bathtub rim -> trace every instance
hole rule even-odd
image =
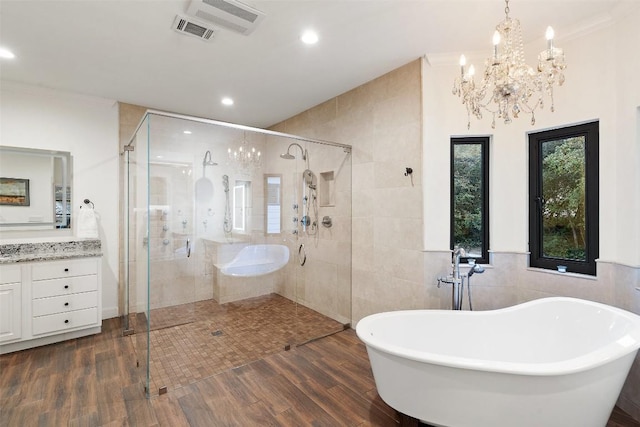
[[[459,311],[436,309],[424,309],[400,310],[377,313],[367,316],[359,321],[356,326],[356,332],[359,338],[365,345],[387,354],[420,362],[456,368],[516,375],[543,376],[566,375],[586,371],[618,359],[630,353],[638,351],[640,347],[640,316],[626,310],[597,302],[571,297],[546,297],[499,309],[483,311]],[[552,301],[560,301],[588,305],[609,311],[630,321],[637,326],[633,335],[627,334],[620,338],[584,355],[565,360],[555,362],[533,363],[497,361],[476,359],[465,357],[445,355],[409,349],[395,345],[383,345],[380,340],[370,336],[371,324],[381,318],[406,314],[417,315],[421,313],[457,313],[468,316],[478,316],[484,314],[497,314],[511,311],[515,311],[524,307],[547,303]],[[634,343],[620,343],[621,339],[628,336]]]

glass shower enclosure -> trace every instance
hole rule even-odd
[[[124,244],[125,266],[125,331],[132,334],[144,392],[151,397],[279,351],[283,351],[344,329],[351,320],[351,151],[348,145],[299,137],[271,131],[148,110],[124,152],[125,210]]]

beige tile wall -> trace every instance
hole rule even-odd
[[[371,313],[399,308],[424,308],[428,296],[423,282],[421,161],[422,157],[421,126],[421,61],[416,60],[376,79],[273,126],[273,130],[352,145],[352,319],[356,321]],[[404,175],[406,166],[413,169],[413,177]]]
[[[120,162],[119,185],[121,197],[119,197],[119,269],[118,310],[121,315],[125,312],[124,308],[126,287],[123,286],[125,269],[124,246],[124,228],[126,224],[124,220],[126,214],[124,205],[125,185],[124,181],[125,177],[126,169],[124,161],[124,156],[120,154]],[[125,145],[128,144],[145,112],[147,108],[139,106],[123,103],[118,103],[119,119],[119,152],[122,153]],[[129,271],[133,272],[135,267],[135,251],[131,251],[130,256]],[[133,273],[130,279],[132,286],[132,292],[135,292],[135,276]],[[135,244],[135,237],[131,236],[130,243]]]

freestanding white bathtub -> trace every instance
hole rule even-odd
[[[605,427],[640,345],[640,316],[609,306],[584,300],[558,297],[541,299],[499,310],[481,311],[410,310],[375,314],[360,320],[356,328],[358,336],[366,345],[378,391],[384,401],[398,411],[434,426],[549,427]]]

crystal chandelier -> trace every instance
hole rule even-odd
[[[493,55],[485,60],[485,70],[481,80],[477,84],[474,79],[475,69],[472,64],[465,72],[466,59],[462,54],[460,58],[460,76],[455,79],[452,93],[458,96],[467,109],[468,123],[467,127],[469,130],[472,113],[477,119],[482,119],[484,111],[492,114],[492,128],[495,128],[496,117],[504,119],[504,123],[508,124],[522,112],[531,115],[531,124],[535,125],[535,109],[544,107],[543,98],[545,93],[549,95],[551,102],[551,111],[554,111],[553,87],[556,83],[560,87],[566,80],[562,71],[566,68],[563,50],[554,46],[553,40],[554,34],[552,27],[548,27],[546,32],[547,48],[538,55],[538,65],[536,71],[524,62],[524,51],[520,24],[519,20],[509,17],[509,0],[505,0],[505,19],[497,25],[493,38]]]
[[[254,169],[259,169],[262,165],[261,152],[254,147],[249,147],[246,138],[246,132],[244,132],[243,140],[239,146],[236,149],[228,148],[228,156],[231,162],[238,168],[246,171],[250,171]]]

